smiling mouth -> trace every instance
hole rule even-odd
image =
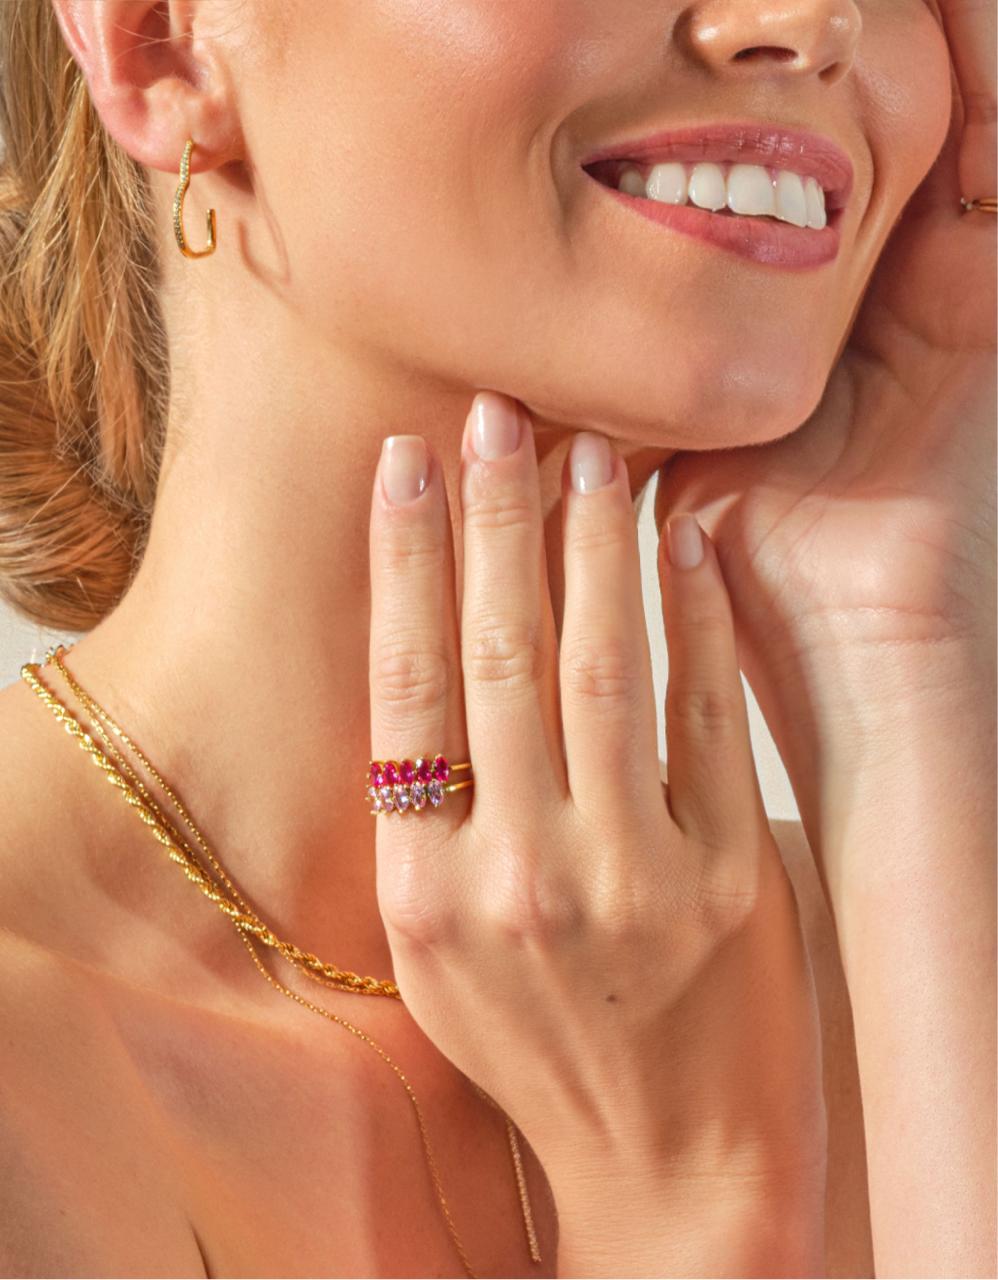
[[[689,205],[721,217],[762,220],[817,231],[837,224],[841,217],[840,191],[826,191],[815,177],[790,168],[729,161],[687,161],[668,159],[657,162],[617,156],[582,165],[585,172],[600,184],[631,197],[672,205]]]

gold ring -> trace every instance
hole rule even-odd
[[[403,814],[411,810],[419,812],[428,806],[439,807],[447,793],[473,786],[473,777],[458,781],[449,781],[454,772],[471,769],[470,761],[451,765],[442,754],[399,760],[370,760],[366,784],[366,796],[371,805],[370,812],[373,816],[394,812]]]
[[[960,196],[960,203],[964,213],[976,210],[985,212],[998,213],[998,197],[978,197],[970,199]]]

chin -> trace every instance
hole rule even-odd
[[[756,359],[725,360],[719,357],[717,364],[701,370],[698,387],[678,420],[685,425],[683,447],[688,449],[721,448],[769,443],[795,431],[810,417],[822,399],[828,376],[827,366],[816,367],[802,358],[803,353],[791,350],[774,359],[774,352],[758,353]]]
[[[709,352],[702,345],[694,351],[675,352],[674,356],[636,360],[621,353],[610,367],[605,359],[579,362],[579,369],[588,371],[585,379],[578,378],[570,391],[550,388],[539,397],[523,396],[531,409],[552,421],[603,431],[612,438],[641,446],[691,450],[719,449],[766,443],[792,433],[804,423],[821,401],[828,375],[827,365],[805,358],[804,351],[757,350],[732,359],[730,350]]]

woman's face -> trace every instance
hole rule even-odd
[[[303,325],[356,354],[419,370],[456,386],[497,388],[521,399],[542,419],[597,427],[620,439],[703,449],[773,439],[798,426],[816,406],[876,259],[903,205],[931,166],[946,135],[950,102],[949,54],[933,0],[454,0],[299,0],[281,5],[280,31],[261,13],[258,51],[235,80],[248,156],[289,260],[285,299]],[[854,170],[851,195],[837,218],[838,253],[824,264],[790,268],[743,257],[640,215],[581,168],[594,151],[672,129],[746,121],[822,134],[845,152]],[[788,236],[829,234],[781,224]]]

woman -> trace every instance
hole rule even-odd
[[[4,296],[4,592],[28,617],[88,633],[65,657],[3,691],[4,1183],[0,1256],[9,1274],[988,1274],[993,1265],[991,747],[989,428],[993,223],[958,199],[993,194],[993,13],[929,0],[664,1],[397,0],[368,4],[19,0],[4,8],[9,267]],[[127,806],[93,770],[113,753],[88,694],[143,748],[236,884],[214,898],[326,966],[280,966],[285,1001],[266,988],[191,875],[172,872],[151,831],[184,848],[133,778]],[[780,832],[805,924],[757,790],[738,676],[740,658],[775,730],[833,911],[855,1020],[855,1048],[831,928],[791,833]],[[666,705],[668,783],[661,787],[631,501],[663,465],[657,500],[670,679]],[[367,763],[439,752],[466,784],[418,813],[376,812],[359,795]],[[61,740],[51,709],[91,729],[90,751]],[[359,998],[342,969],[403,1000]],[[171,209],[186,141],[191,191]],[[865,1110],[866,1187],[854,1057]]]

